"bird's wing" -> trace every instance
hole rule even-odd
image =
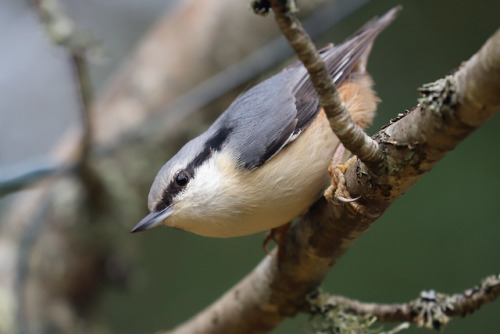
[[[224,130],[229,133],[226,144],[243,168],[252,169],[263,164],[281,149],[292,136],[297,127],[298,119],[295,97],[292,92],[293,82],[289,82],[293,77],[293,72],[276,75],[255,86],[237,98],[207,132]]]
[[[320,109],[319,99],[306,70],[300,63],[290,66],[280,73],[259,84],[237,98],[212,127],[212,133],[219,128],[228,133],[227,145],[237,157],[239,162],[243,168],[251,169],[262,165],[288,144],[297,138],[315,117]],[[367,24],[353,36],[343,43],[337,46],[330,46],[320,51],[332,78],[337,86],[351,77],[352,73],[359,71],[364,73],[368,54],[375,38],[394,18],[398,10],[393,9],[381,18]]]

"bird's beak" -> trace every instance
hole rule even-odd
[[[152,212],[141,220],[131,231],[131,233],[141,232],[142,231],[153,228],[160,225],[162,221],[166,219],[168,217],[173,213],[173,211],[172,207],[168,207],[160,211],[154,211]]]

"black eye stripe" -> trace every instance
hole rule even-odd
[[[189,182],[191,178],[191,174],[185,170],[180,170],[174,177],[163,194],[162,199],[157,205],[155,209],[156,211],[160,211],[167,207],[171,205],[174,197],[183,190],[183,189]]]
[[[162,201],[159,202],[156,206],[154,210],[158,212],[163,210],[169,206],[165,200],[165,198],[163,198]]]
[[[202,151],[199,152],[196,156],[186,167],[185,171],[189,173],[192,178],[196,168],[200,166],[211,157],[214,152],[220,151],[222,147],[231,133],[232,129],[228,127],[222,127],[220,130],[208,139]]]
[[[210,137],[205,144],[203,148],[185,168],[177,173],[170,182],[163,194],[161,201],[158,202],[155,208],[156,211],[160,211],[171,205],[176,195],[180,193],[194,176],[195,170],[211,157],[214,152],[220,151],[222,147],[233,130],[228,127],[222,127],[219,131]]]

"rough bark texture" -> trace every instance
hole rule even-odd
[[[309,299],[310,303],[303,311],[308,313],[317,314],[327,317],[330,310],[338,310],[342,312],[362,316],[364,315],[372,317],[376,317],[378,321],[385,322],[412,322],[428,328],[440,329],[446,325],[450,320],[452,316],[465,316],[474,312],[484,305],[497,299],[500,295],[500,275],[497,274],[484,279],[480,285],[466,290],[462,293],[451,295],[452,296],[432,291],[423,291],[418,299],[407,303],[395,304],[366,303],[340,296],[327,296],[323,293],[319,293]]]

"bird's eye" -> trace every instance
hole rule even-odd
[[[179,171],[175,178],[175,180],[176,184],[181,187],[182,187],[186,186],[190,179],[190,177],[188,173],[184,171]]]

